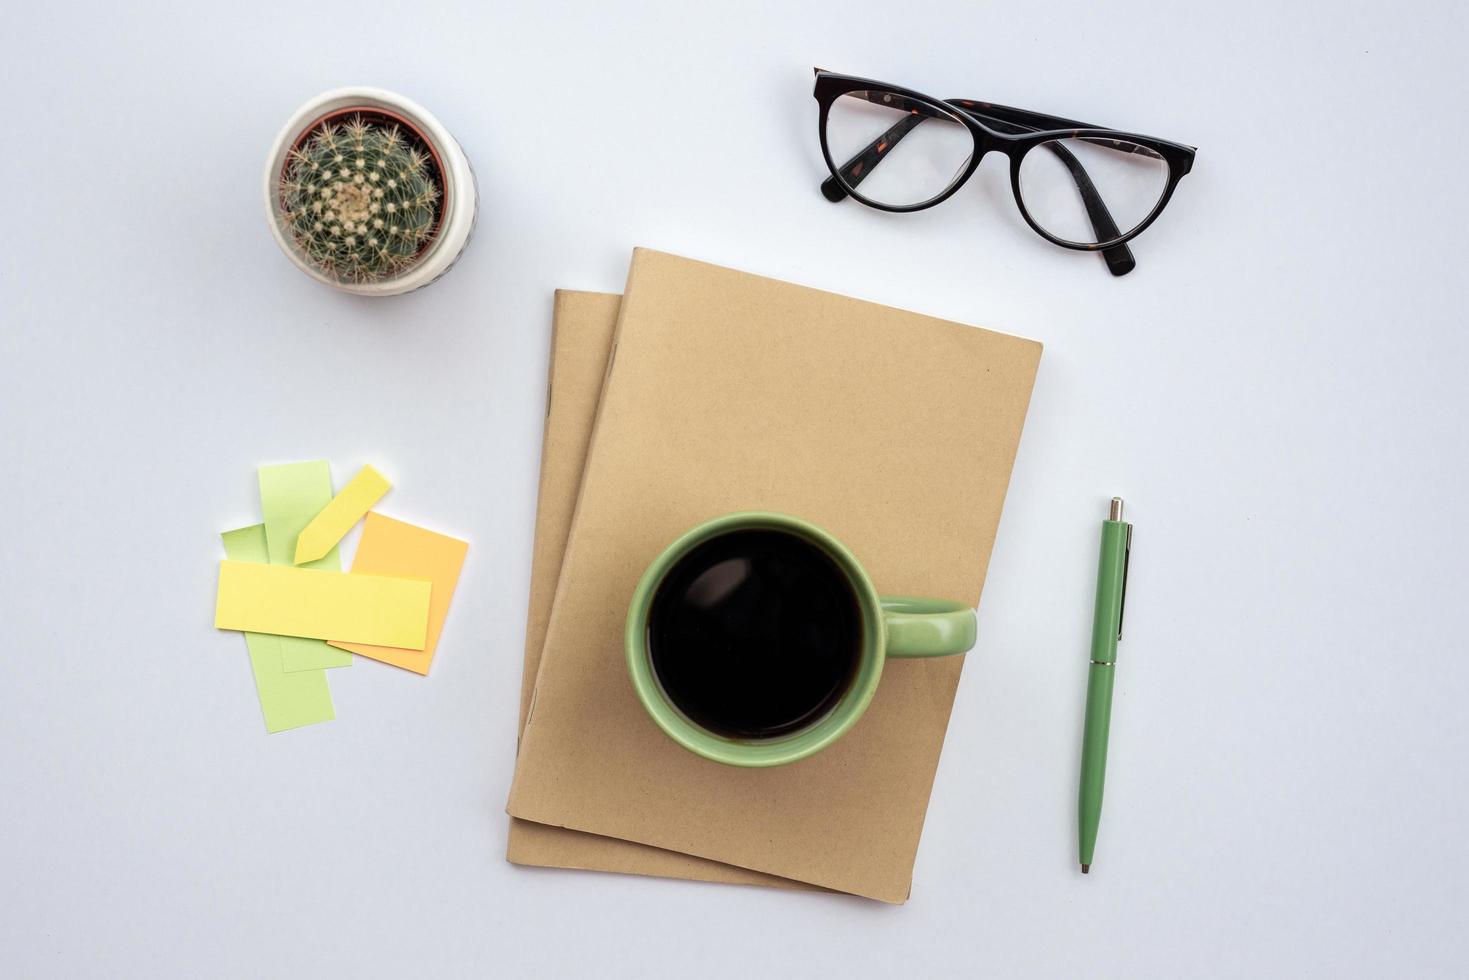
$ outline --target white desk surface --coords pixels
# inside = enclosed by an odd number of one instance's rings
[[[739,3],[381,5],[335,1],[206,6],[149,3],[13,4],[0,37],[7,134],[0,157],[0,555],[0,944],[8,976],[652,976],[1425,977],[1461,975],[1469,866],[1469,646],[1464,635],[1469,467],[1465,8],[1458,4]],[[620,291],[633,245],[657,248],[1043,340],[1046,350],[981,609],[981,645],[964,674],[907,904],[512,867],[504,856],[553,288]],[[431,680],[363,660],[330,676],[338,721],[273,737],[264,733],[241,640],[210,627],[219,531],[257,520],[257,463],[329,457],[339,481],[370,460],[397,481],[387,512],[469,538],[471,553]],[[954,96],[1020,105],[1168,137],[1202,148],[1166,214],[1135,243],[1138,271],[1114,280],[1097,258],[1052,248],[1022,225],[998,157],[942,208],[904,217],[822,199],[810,69],[812,63]],[[432,108],[465,145],[482,183],[481,225],[461,265],[429,290],[394,301],[360,301],[309,282],[276,251],[259,204],[261,163],[281,121],[316,91],[353,82],[396,88]],[[1101,844],[1089,879],[1074,866],[1075,786],[1098,522],[1110,494],[1126,496],[1136,535]]]

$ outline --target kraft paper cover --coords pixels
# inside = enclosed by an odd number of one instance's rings
[[[638,578],[655,554],[689,527],[730,510],[763,509],[789,512],[824,526],[856,553],[881,592],[924,595],[978,602],[1041,351],[1033,342],[646,250],[637,250],[632,264],[507,808],[515,817],[636,842],[891,902],[906,900],[921,828],[963,658],[888,662],[878,694],[860,724],[828,750],[794,765],[757,771],[710,763],[673,743],[648,719],[627,678],[622,645],[623,619]]]

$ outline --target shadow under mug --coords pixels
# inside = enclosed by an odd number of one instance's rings
[[[965,653],[976,643],[975,610],[959,602],[911,597],[880,597],[864,569],[850,551],[828,532],[799,518],[772,512],[749,511],[729,514],[700,524],[678,538],[653,560],[635,589],[626,622],[625,645],[631,679],[638,696],[655,723],[676,742],[700,756],[720,763],[748,767],[771,767],[794,762],[820,751],[851,729],[866,710],[876,692],[885,659],[944,656]],[[787,532],[819,548],[841,571],[855,598],[860,625],[860,647],[857,666],[844,691],[827,713],[799,730],[769,738],[737,738],[714,732],[692,721],[667,695],[653,666],[648,635],[649,615],[659,588],[672,569],[696,547],[721,535],[750,529]]]

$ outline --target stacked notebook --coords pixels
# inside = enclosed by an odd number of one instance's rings
[[[621,636],[628,603],[647,563],[682,532],[708,518],[740,509],[791,512],[826,528],[856,553],[882,593],[939,596],[977,605],[1040,355],[1037,343],[654,252],[637,250],[624,296],[558,292],[516,768],[507,809],[511,816],[508,858],[518,863],[791,888],[832,889],[890,902],[904,902],[963,657],[888,662],[873,705],[851,732],[817,756],[776,769],[739,769],[703,760],[668,739],[644,712],[627,676]]]

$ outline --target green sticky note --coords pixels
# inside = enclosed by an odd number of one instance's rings
[[[334,719],[334,709],[324,669],[284,671],[278,636],[256,633],[244,633],[260,702],[268,732],[272,733]],[[268,561],[267,537],[263,524],[222,533],[227,558],[237,560],[264,563]]]
[[[329,466],[326,460],[314,461],[261,467],[258,472],[262,511],[270,564],[293,565],[299,534],[333,498]],[[349,666],[353,660],[350,653],[327,645],[324,640],[295,637],[279,637],[283,667],[287,672]],[[298,567],[342,571],[338,547],[333,547],[325,556]]]

